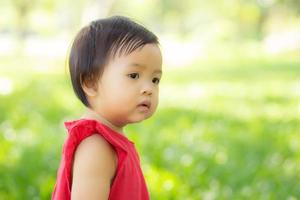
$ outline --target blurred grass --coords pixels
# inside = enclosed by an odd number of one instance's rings
[[[229,59],[221,59],[200,60],[192,65],[176,69],[166,68],[161,87],[162,91],[159,109],[154,117],[140,124],[129,125],[126,129],[130,138],[134,140],[142,158],[143,167],[153,200],[176,199],[296,199],[300,196],[299,172],[300,156],[300,139],[299,132],[300,128],[299,107],[300,97],[298,76],[300,75],[300,62],[295,55],[283,55],[274,57],[263,56],[255,58],[243,57],[233,57]],[[1,58],[0,78],[5,77],[12,81],[12,93],[0,96],[0,199],[49,199],[52,191],[61,154],[61,146],[66,135],[63,125],[63,121],[76,118],[83,109],[73,93],[63,65],[64,61],[50,60],[48,66],[37,66],[44,62],[31,59],[21,59]]]

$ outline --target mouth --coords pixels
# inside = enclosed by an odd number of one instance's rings
[[[151,102],[149,101],[145,101],[141,102],[138,106],[139,107],[143,107],[149,109],[150,109],[151,105]]]

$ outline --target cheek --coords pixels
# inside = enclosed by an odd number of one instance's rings
[[[110,101],[114,103],[115,104],[129,105],[133,103],[136,97],[132,91],[132,90],[129,89],[125,87],[127,86],[122,85],[120,86],[116,86],[112,88],[111,87],[111,92],[108,94],[109,96]]]
[[[156,94],[155,92],[155,95],[153,97],[153,102],[155,106],[155,110],[159,102],[159,95],[158,90]]]

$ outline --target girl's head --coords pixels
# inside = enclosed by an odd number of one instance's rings
[[[138,122],[151,116],[156,109],[158,102],[158,86],[161,75],[161,70],[162,60],[158,39],[154,34],[142,26],[125,17],[117,16],[112,17],[91,22],[88,26],[82,28],[76,37],[71,50],[69,61],[70,74],[74,91],[83,104],[116,125],[123,126],[129,123]]]

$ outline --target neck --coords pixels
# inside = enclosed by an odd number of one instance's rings
[[[113,124],[113,123],[106,119],[98,113],[88,108],[87,108],[86,112],[83,114],[81,118],[86,119],[92,119],[100,122],[105,125],[109,127],[113,130],[124,135],[123,128],[124,127],[117,126]]]

